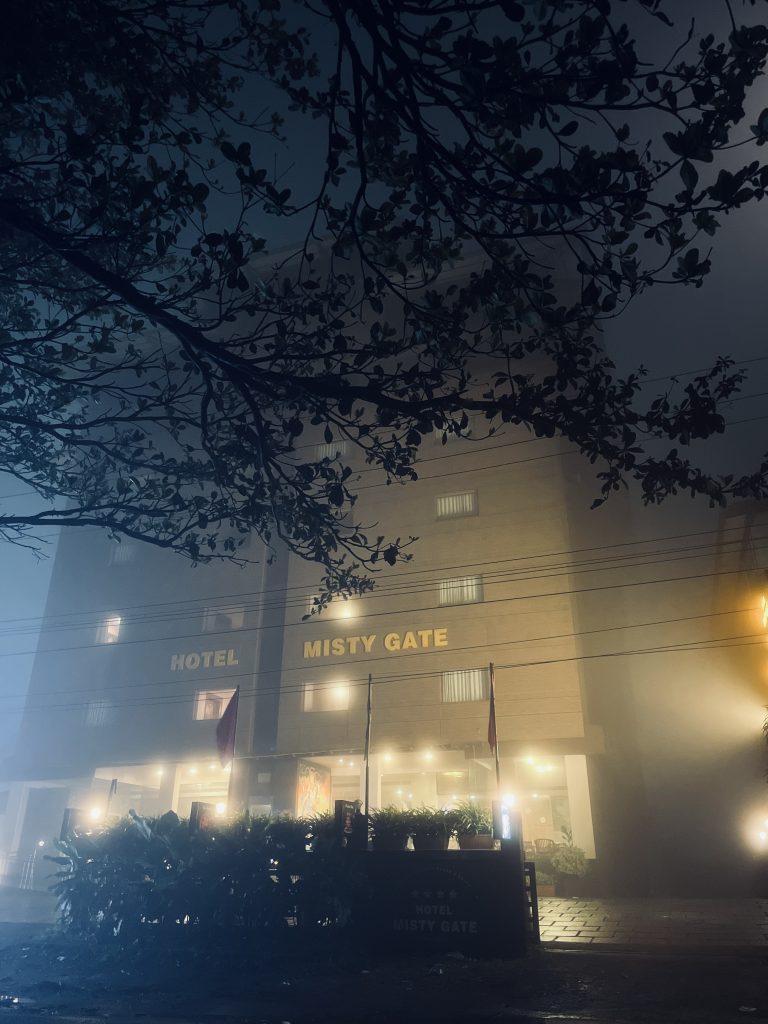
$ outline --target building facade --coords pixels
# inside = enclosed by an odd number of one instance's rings
[[[237,809],[305,814],[330,809],[333,798],[363,799],[363,755],[369,683],[372,696],[370,805],[451,806],[465,800],[488,801],[496,795],[495,771],[487,740],[490,667],[494,668],[502,795],[522,813],[525,840],[560,840],[565,828],[595,864],[595,884],[607,893],[752,891],[768,839],[760,732],[765,684],[761,509],[751,506],[723,517],[635,513],[633,504],[621,498],[590,514],[594,479],[563,441],[533,439],[514,428],[489,437],[480,420],[462,436],[426,440],[413,484],[388,486],[339,443],[317,445],[316,458],[345,458],[359,475],[357,518],[385,536],[416,537],[412,560],[380,571],[372,592],[316,610],[318,567],[279,551],[272,558],[253,540],[245,567],[224,563],[195,568],[148,545],[113,541],[100,532],[72,531],[60,539],[39,647],[16,752],[6,761],[0,791],[0,834],[7,865],[19,864],[59,830],[65,807],[77,807],[94,821],[125,812],[188,814],[193,800],[215,804],[223,815]],[[232,773],[222,770],[216,755],[215,725],[237,686],[241,696]]]

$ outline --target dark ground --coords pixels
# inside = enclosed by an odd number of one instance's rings
[[[126,951],[70,940],[51,931],[7,925],[0,928],[0,1021],[22,1016],[27,1024],[54,1016],[61,1021],[104,1020],[145,1024],[162,1020],[199,1022],[240,1021],[265,1024],[356,1021],[377,1024],[392,1021],[515,1021],[519,1024],[541,1020],[612,1022],[716,1022],[768,1020],[768,955],[757,952],[706,953],[609,951],[591,952],[538,948],[523,960],[481,961],[450,955],[405,959],[365,956],[348,949],[238,950],[208,949],[204,954],[154,941]]]

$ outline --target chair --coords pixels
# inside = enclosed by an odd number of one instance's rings
[[[558,844],[554,840],[547,838],[538,838],[534,840],[534,847],[536,854],[548,854],[552,853]]]

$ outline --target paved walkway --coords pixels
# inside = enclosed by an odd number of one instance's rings
[[[570,899],[544,898],[539,901],[541,942],[555,944],[650,947],[763,947],[768,951],[768,900],[764,899]]]

